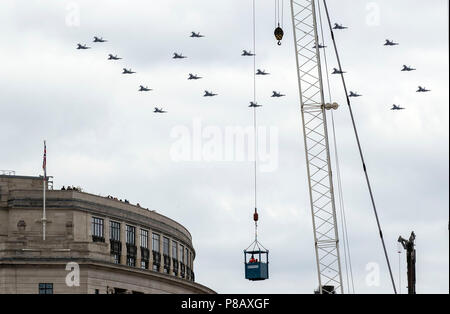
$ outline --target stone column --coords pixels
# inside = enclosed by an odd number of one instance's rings
[[[141,245],[140,241],[141,233],[141,229],[137,227],[136,226],[135,242],[137,250],[136,255],[136,267],[141,268]]]
[[[149,241],[148,245],[149,253],[149,269],[152,270],[153,270],[153,235],[152,230],[149,229]]]
[[[164,273],[164,264],[163,247],[163,236],[164,235],[160,234],[159,241],[160,250],[159,250],[161,258],[160,265],[160,273]]]
[[[126,265],[127,257],[126,237],[126,224],[122,222],[120,225],[121,226],[120,233],[122,235],[120,235],[122,246],[122,252],[120,262],[120,264],[125,265]]]
[[[169,255],[170,267],[169,274],[172,275],[173,275],[173,267],[172,246],[172,240],[173,239],[169,238]]]

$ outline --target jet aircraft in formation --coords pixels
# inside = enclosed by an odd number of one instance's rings
[[[196,75],[190,73],[189,76],[188,80],[198,80],[203,78]]]
[[[348,29],[348,27],[346,27],[340,24],[336,23],[335,22],[333,29],[337,30],[341,30]]]
[[[243,50],[242,56],[254,56],[256,55],[251,52],[252,51]]]
[[[108,41],[106,40],[101,37],[100,38],[95,36],[94,37],[94,41],[92,42],[96,42],[103,43]]]
[[[204,97],[213,97],[218,95],[219,94],[215,94],[206,90],[205,91]]]
[[[147,88],[149,87],[145,87],[142,85],[140,85],[140,87],[139,91],[141,92],[145,92],[152,91],[152,89]]]
[[[111,54],[109,54],[108,60],[118,60],[123,59],[117,56],[118,55],[115,56]]]
[[[78,44],[77,45],[77,49],[89,49],[92,47],[87,47],[86,45]]]
[[[274,91],[273,90],[273,95],[270,97],[277,98],[284,97],[287,95],[284,95],[278,92]]]
[[[173,58],[174,59],[183,59],[188,57],[181,55],[183,54],[174,53]]]
[[[255,108],[262,107],[262,105],[259,105],[255,102],[251,101],[250,104],[249,108]]]
[[[198,32],[199,33],[191,32],[191,36],[189,37],[194,38],[201,38],[206,36],[202,35]]]
[[[123,70],[122,74],[133,74],[137,72],[133,72],[130,68],[129,70],[125,68],[123,68]]]
[[[405,108],[403,108],[394,104],[392,108],[390,109],[393,111],[405,110]]]
[[[167,111],[165,111],[161,108],[159,108],[155,107],[154,109],[154,113],[167,113]]]
[[[268,75],[271,73],[268,73],[264,70],[262,70],[258,69],[256,75]]]
[[[417,92],[420,93],[424,93],[432,91],[430,90],[429,90],[423,87],[419,86]]]
[[[408,72],[417,70],[413,68],[405,65],[403,65],[403,69],[400,71],[402,71],[406,72],[404,71]]]
[[[334,67],[332,74],[342,74],[346,73],[346,72],[339,70],[335,68]]]
[[[360,97],[363,96],[359,94],[352,91],[350,91],[349,97]]]
[[[395,43],[394,41],[387,39],[386,40],[386,41],[384,45],[385,46],[395,46],[399,45],[399,43]]]

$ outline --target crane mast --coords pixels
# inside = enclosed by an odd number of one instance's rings
[[[322,294],[344,292],[343,286],[339,248],[339,241],[331,165],[326,114],[326,110],[337,109],[337,104],[325,104],[319,45],[315,0],[290,0],[295,42],[297,69],[304,137],[311,209],[314,235],[316,259],[319,285],[318,292]]]

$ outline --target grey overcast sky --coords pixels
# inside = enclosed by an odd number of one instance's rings
[[[257,0],[257,66],[272,74],[257,80],[257,101],[265,106],[258,111],[259,126],[274,130],[270,155],[277,163],[274,171],[259,173],[260,240],[270,251],[270,281],[253,283],[244,280],[243,251],[253,240],[253,169],[250,161],[192,160],[176,161],[172,151],[181,141],[176,136],[181,129],[189,132],[188,145],[199,141],[207,151],[208,137],[196,138],[196,124],[211,136],[224,139],[227,126],[251,127],[253,116],[247,105],[252,98],[253,59],[240,56],[242,49],[252,49],[251,0],[115,0],[77,1],[55,0],[1,0],[0,5],[0,56],[2,72],[0,79],[0,169],[15,170],[18,175],[41,175],[43,140],[47,139],[48,173],[54,177],[55,186],[76,185],[93,194],[116,196],[155,210],[181,223],[190,230],[197,253],[195,264],[196,280],[220,293],[312,293],[317,286],[317,280],[293,41],[289,2],[285,0],[284,15],[285,38],[280,48],[273,39],[274,19],[274,0]],[[421,1],[417,0],[328,0],[332,21],[345,24],[349,29],[336,34],[349,89],[364,95],[354,101],[353,106],[396,281],[399,274],[397,243],[399,234],[407,238],[413,229],[417,235],[417,292],[422,293],[449,293],[449,124],[448,3],[444,0]],[[347,109],[343,105],[335,114],[338,144],[356,293],[388,293],[392,291]],[[344,105],[344,94],[339,77],[331,76],[332,100]],[[380,271],[379,285],[366,284],[372,263],[378,263]],[[401,253],[402,293],[406,292],[406,259]],[[400,46],[389,48],[383,46],[386,37],[398,41]],[[140,83],[154,89],[150,94],[136,92]],[[130,77],[121,75],[122,67],[131,68],[138,73]],[[188,73],[196,73],[205,78],[194,82],[186,80]],[[287,97],[275,100],[270,97],[274,89],[285,93]],[[101,36],[110,41],[103,44],[92,44],[92,36]],[[189,38],[191,31],[201,31],[206,37],[198,40]],[[202,97],[205,88],[220,94],[212,99]],[[169,110],[168,114],[156,115],[151,112],[155,106]],[[110,52],[125,59],[116,62],[105,60]],[[416,94],[418,84],[433,90],[427,94]],[[408,108],[400,113],[389,110],[393,103]],[[400,71],[404,63],[418,70],[407,74]],[[76,43],[84,43],[94,48],[88,50],[76,50]],[[172,60],[175,51],[185,54],[189,59]],[[330,67],[338,66],[330,49],[328,57]]]

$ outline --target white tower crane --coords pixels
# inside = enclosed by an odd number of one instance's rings
[[[337,110],[338,104],[325,104],[318,36],[315,0],[291,0],[291,8],[295,43],[298,79],[303,126],[304,139],[309,185],[310,201],[314,233],[315,247],[319,286],[318,293],[323,294],[344,292],[342,278],[337,222],[330,156],[326,114],[326,110]]]

